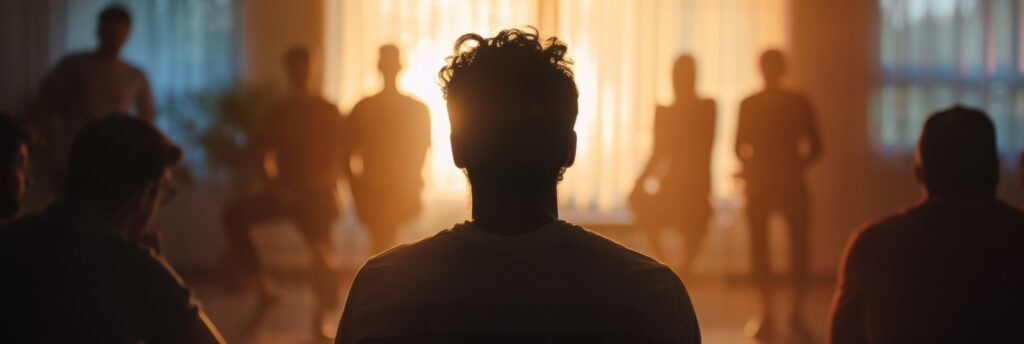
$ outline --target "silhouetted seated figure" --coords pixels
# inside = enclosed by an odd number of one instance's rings
[[[773,294],[768,249],[768,218],[777,211],[785,219],[789,241],[793,287],[793,302],[790,326],[797,337],[808,339],[810,333],[802,321],[802,310],[810,264],[808,232],[810,209],[804,171],[821,157],[821,147],[814,111],[809,100],[802,94],[783,88],[781,82],[785,69],[784,55],[779,51],[769,50],[762,54],[760,62],[765,86],[763,90],[743,100],[740,107],[735,152],[742,165],[742,177],[745,183],[746,211],[751,237],[751,253],[753,274],[758,285],[762,304],[761,316],[747,324],[747,334],[760,339],[773,338]]]
[[[11,218],[16,215],[21,208],[24,198],[25,191],[30,179],[29,170],[29,157],[28,146],[32,138],[30,132],[7,114],[0,112],[0,220]]]
[[[381,46],[378,66],[383,77],[384,87],[380,93],[362,100],[355,105],[348,119],[353,153],[361,158],[362,171],[352,171],[351,186],[358,215],[367,228],[373,255],[384,251],[396,244],[396,236],[401,226],[416,217],[421,209],[420,193],[423,187],[422,171],[427,151],[430,146],[430,121],[428,108],[422,103],[398,91],[397,76],[401,68],[398,48],[392,45]]]
[[[314,332],[320,334],[322,313],[339,303],[338,290],[337,262],[333,254],[331,229],[340,214],[337,193],[337,181],[344,171],[347,159],[342,134],[342,118],[336,106],[308,90],[310,54],[304,47],[294,47],[286,52],[284,59],[291,94],[271,108],[262,131],[253,137],[250,146],[256,161],[262,163],[269,157],[276,171],[267,173],[269,178],[264,191],[235,200],[226,207],[224,215],[225,227],[230,242],[228,263],[234,283],[254,281],[264,302],[272,301],[276,296],[276,289],[269,275],[261,265],[251,234],[254,225],[278,219],[293,221],[305,238],[311,254],[312,280],[317,302],[313,308]]]
[[[40,100],[44,111],[47,140],[51,150],[50,162],[58,179],[63,178],[63,169],[72,140],[85,124],[113,113],[133,114],[148,122],[152,122],[156,114],[156,110],[149,83],[144,72],[122,60],[121,52],[130,34],[132,20],[127,10],[117,4],[104,9],[99,16],[97,30],[98,46],[96,50],[66,56],[47,74],[40,88]]]
[[[1003,343],[1020,341],[1024,315],[1024,213],[996,198],[999,170],[994,125],[984,113],[973,109],[955,107],[930,116],[919,139],[915,169],[918,181],[923,185],[924,197],[918,204],[855,231],[850,239],[842,262],[832,312],[831,342],[836,344],[849,343]]]
[[[578,94],[566,56],[567,46],[552,37],[544,47],[537,33],[504,29],[491,39],[468,33],[456,41],[455,54],[439,72],[450,114],[452,151],[455,164],[466,171],[472,190],[472,219],[416,243],[399,246],[369,260],[356,276],[341,320],[336,343],[475,342],[642,342],[699,343],[700,335],[692,304],[682,283],[670,268],[580,227],[558,219],[556,185],[564,170],[572,165],[576,150],[575,124]]]
[[[698,97],[696,90],[696,66],[693,58],[687,54],[678,58],[673,69],[673,82],[675,93],[675,103],[667,107],[658,107],[655,114],[654,145],[650,160],[638,178],[630,199],[635,224],[645,230],[655,258],[664,260],[660,230],[664,227],[676,227],[684,233],[687,245],[683,271],[689,273],[707,230],[712,211],[709,201],[711,190],[711,153],[715,134],[716,108],[714,100]]]
[[[215,327],[208,320],[190,290],[163,257],[141,244],[144,231],[159,208],[174,193],[169,185],[172,168],[180,161],[182,152],[153,127],[139,120],[120,115],[111,115],[84,127],[72,145],[68,163],[68,180],[64,194],[43,213],[26,217],[6,226],[0,239],[0,275],[4,281],[1,301],[0,343],[223,343]]]

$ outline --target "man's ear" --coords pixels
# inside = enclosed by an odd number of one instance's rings
[[[571,130],[567,138],[567,145],[568,145],[566,153],[567,153],[565,163],[564,161],[563,167],[567,168],[572,166],[575,162],[577,147],[577,135],[575,131]]]
[[[450,134],[450,141],[453,159],[454,163],[457,168],[465,168],[465,155],[464,150],[460,144],[454,133]]]

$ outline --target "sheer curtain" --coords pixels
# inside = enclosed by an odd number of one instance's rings
[[[928,114],[957,102],[986,109],[996,125],[1000,148],[1004,153],[1015,152],[1024,142],[1024,93],[1021,62],[1021,4],[1015,0],[880,0],[879,5],[877,49],[878,81],[873,91],[874,126],[875,142],[887,153],[906,154],[912,151],[920,129]],[[1016,154],[1009,154],[1013,160]]]
[[[738,102],[760,86],[756,60],[763,49],[786,47],[786,0],[654,0],[650,1],[584,0],[538,1],[477,0],[466,1],[426,0],[352,0],[327,3],[325,92],[346,112],[360,98],[377,92],[380,82],[376,70],[377,46],[394,42],[402,49],[406,68],[400,82],[403,89],[424,101],[431,110],[434,147],[424,173],[428,186],[428,197],[465,199],[465,177],[451,164],[446,110],[435,77],[457,36],[467,32],[491,34],[504,27],[538,26],[543,36],[555,35],[568,43],[580,91],[580,111],[578,120],[579,148],[576,166],[570,169],[560,189],[563,209],[615,221],[625,220],[625,200],[650,152],[655,105],[672,103],[671,67],[678,53],[691,53],[698,60],[700,93],[718,100],[719,123],[714,162],[715,194],[725,200],[733,200],[732,176],[736,164],[731,151]]]
[[[53,44],[51,62],[55,63],[62,55],[96,49],[96,26],[99,13],[106,7],[113,4],[124,6],[132,15],[132,31],[123,53],[125,60],[145,71],[149,79],[158,107],[157,125],[166,131],[169,136],[187,150],[186,163],[202,174],[205,158],[202,147],[197,140],[198,134],[206,130],[211,120],[208,106],[193,100],[200,94],[213,94],[230,85],[239,75],[238,63],[239,21],[236,0],[147,0],[127,1],[105,0],[55,0],[52,8],[57,12],[52,14],[54,25],[64,25],[51,31]]]

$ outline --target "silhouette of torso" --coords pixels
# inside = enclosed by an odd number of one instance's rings
[[[931,199],[901,213],[877,222],[854,234],[845,259],[845,270],[839,284],[839,309],[834,330],[837,336],[853,339],[864,333],[871,343],[943,343],[994,342],[982,338],[997,338],[996,342],[1004,342],[1010,338],[1021,338],[1020,326],[1024,321],[1024,213],[998,200],[967,200]]]
[[[273,107],[257,144],[268,150],[273,151],[279,175],[279,180],[286,185],[302,188],[309,187],[316,188],[333,187],[341,171],[343,155],[342,117],[334,105],[317,96],[305,95],[301,96],[291,96]]]
[[[353,284],[340,325],[337,343],[496,342],[549,342],[698,343],[700,333],[690,299],[676,274],[665,265],[582,228],[562,221],[554,221],[533,231],[518,235],[498,235],[489,233],[473,223],[465,223],[413,244],[403,245],[370,259],[360,270]]]
[[[396,93],[381,93],[360,101],[353,109],[347,123],[350,129],[353,154],[358,154],[362,161],[362,172],[353,176],[353,189],[358,207],[375,213],[379,209],[389,209],[390,216],[405,217],[414,215],[419,209],[419,194],[423,186],[421,175],[426,152],[430,145],[430,123],[429,112],[426,106],[413,98]]]
[[[741,105],[737,138],[739,145],[747,145],[746,153],[751,155],[743,163],[744,176],[750,186],[757,187],[784,184],[801,180],[805,164],[805,158],[800,149],[801,140],[808,138],[813,128],[813,115],[809,101],[803,95],[785,90],[772,90],[758,93],[744,100]]]
[[[714,101],[703,99],[670,107],[659,107],[656,113],[655,124],[655,145],[661,145],[670,163],[668,171],[662,183],[666,196],[673,198],[689,198],[706,199],[711,189],[710,169],[711,165],[711,153],[715,131]]]
[[[41,94],[60,120],[55,136],[50,139],[56,154],[53,158],[58,166],[62,166],[73,139],[84,125],[113,113],[133,114],[148,121],[155,115],[155,107],[147,78],[141,70],[122,61],[108,61],[93,52],[68,56],[62,59],[47,76],[42,85]]]
[[[3,291],[0,296],[0,311],[3,320],[0,324],[0,343],[109,343],[176,342],[185,329],[199,321],[200,308],[189,290],[162,257],[135,243],[98,233],[86,217],[68,213],[56,205],[41,215],[31,216],[0,228],[0,276],[3,280]]]

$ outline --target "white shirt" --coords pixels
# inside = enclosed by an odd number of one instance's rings
[[[525,234],[510,236],[492,235],[469,221],[416,243],[401,246],[370,259],[357,275],[349,295],[335,343],[356,343],[375,340],[388,342],[461,341],[473,342],[511,339],[522,342],[551,341],[561,342],[572,341],[700,343],[699,329],[690,299],[681,281],[667,266],[581,227],[562,221],[556,221]]]

